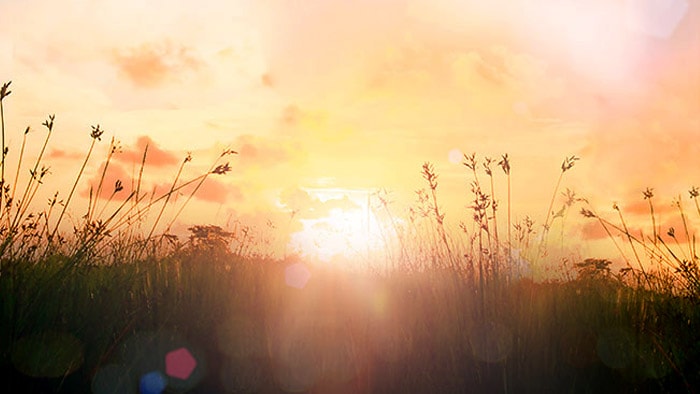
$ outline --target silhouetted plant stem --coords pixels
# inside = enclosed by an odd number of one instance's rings
[[[647,188],[643,192],[644,199],[648,201],[652,223],[653,237],[653,242],[656,246],[658,235],[658,231],[657,231],[655,215],[654,208],[652,201],[653,196],[654,196],[653,192],[653,188]]]
[[[88,212],[86,216],[87,222],[91,222],[93,220],[95,211],[101,194],[106,174],[112,158],[118,147],[116,144],[114,137],[113,137],[110,143],[110,146],[106,161],[105,162],[103,170],[100,177],[96,191],[94,195],[94,203],[88,206]],[[107,203],[103,206],[103,211],[106,207]]]
[[[0,177],[0,209],[4,210],[3,202],[5,185],[5,181],[6,153],[5,129],[4,106],[3,102],[5,98],[11,94],[11,91],[8,89],[11,83],[11,81],[4,83],[0,90],[0,125],[2,137],[2,149],[1,153],[2,155],[2,159],[0,163],[1,170]]]
[[[504,154],[498,164],[502,167],[502,169],[506,175],[507,179],[507,225],[508,233],[507,258],[509,266],[512,266],[512,238],[511,233],[512,229],[511,216],[511,178],[510,174],[511,168],[509,159],[508,154]],[[520,274],[518,271],[518,275]]]
[[[29,194],[34,183],[40,183],[35,175],[39,173],[39,167],[51,136],[53,134],[53,130],[55,115],[49,115],[47,120],[46,120],[41,124],[46,127],[48,131],[39,154],[30,173],[32,175],[29,179],[19,203],[16,214],[13,220],[11,228],[16,228],[19,224],[19,222],[26,212],[31,201]]]
[[[427,162],[423,164],[423,169],[422,173],[425,180],[428,182],[432,199],[432,209],[437,223],[438,235],[445,247],[446,252],[451,265],[454,265],[453,256],[446,234],[444,227],[444,214],[440,212],[437,197],[437,191],[438,184],[437,180],[438,176],[435,172],[431,163]]]
[[[489,176],[490,184],[491,206],[493,226],[493,231],[494,247],[491,248],[491,252],[495,254],[492,258],[492,268],[495,278],[498,278],[500,267],[500,244],[498,232],[497,207],[493,175],[491,167],[493,160],[487,157],[486,158],[483,164],[487,175]]]
[[[8,229],[11,225],[11,209],[14,202],[16,187],[19,180],[19,176],[20,170],[23,160],[27,137],[30,129],[31,128],[27,127],[24,132],[16,171],[14,181],[12,185],[12,190],[10,194],[10,201],[8,201],[8,205],[5,211],[5,215],[7,220]]]
[[[146,238],[146,240],[150,240],[158,224],[169,201],[174,192],[177,185],[178,180],[181,175],[185,164],[191,161],[192,157],[189,153],[182,162],[179,168],[175,178],[171,186],[169,191],[165,195],[165,200]],[[144,244],[145,249],[146,244]]]
[[[90,146],[73,185],[69,194],[63,206],[60,214],[53,230],[48,239],[50,245],[58,231],[58,230],[64,215],[68,207],[83,173],[88,162],[92,154],[96,141],[100,140],[103,133],[99,125],[95,126],[92,126],[91,136],[92,140]]]
[[[561,171],[557,180],[545,217],[543,232],[541,236],[540,243],[538,249],[538,254],[541,256],[544,252],[544,248],[546,245],[546,241],[549,230],[551,224],[549,220],[552,214],[553,205],[561,183],[564,173],[573,167],[575,163],[579,158],[575,156],[571,156],[564,159],[561,166]]]
[[[646,273],[643,266],[640,258],[638,254],[630,233],[621,211],[618,205],[614,203],[613,209],[617,211],[622,225],[623,227],[624,233],[629,243],[635,257],[635,259],[640,269],[646,278]],[[648,282],[648,277],[647,280]]]

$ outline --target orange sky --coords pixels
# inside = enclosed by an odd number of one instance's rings
[[[366,194],[382,187],[392,191],[398,217],[414,199],[414,190],[424,186],[419,170],[424,161],[431,161],[440,175],[439,194],[451,224],[468,219],[468,175],[464,167],[447,160],[451,149],[496,158],[507,152],[512,160],[514,213],[519,219],[528,214],[541,224],[564,156],[582,157],[561,184],[588,198],[600,212],[609,212],[615,200],[634,218],[645,186],[654,187],[658,206],[670,206],[671,199],[700,183],[696,170],[700,165],[700,3],[683,0],[492,0],[407,0],[303,1],[263,0],[176,2],[130,0],[0,1],[0,77],[14,82],[6,106],[9,145],[16,147],[27,124],[38,142],[42,137],[41,123],[49,113],[56,113],[56,134],[49,157],[53,175],[46,189],[65,183],[64,175],[75,173],[89,144],[90,125],[98,123],[108,132],[97,155],[105,155],[112,135],[122,142],[109,176],[129,185],[146,142],[153,148],[145,177],[150,186],[168,187],[187,152],[193,152],[186,174],[203,172],[226,146],[241,153],[231,159],[233,174],[210,179],[182,220],[224,225],[232,217],[263,227],[269,218],[280,231],[319,228],[334,208],[336,219],[324,224],[354,221],[341,213],[355,211],[358,222],[366,209]],[[307,229],[294,237],[308,253],[327,236]],[[598,234],[571,214],[571,234]],[[101,156],[89,168],[86,181],[99,177]],[[497,193],[503,206],[505,178],[497,170]],[[289,208],[297,202],[304,208],[290,220]],[[584,253],[598,254],[598,246],[586,246]],[[673,222],[669,210],[661,222]]]

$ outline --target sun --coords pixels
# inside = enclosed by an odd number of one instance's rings
[[[349,264],[360,264],[364,263],[383,249],[383,245],[380,226],[374,212],[364,204],[351,209],[343,208],[334,208],[329,211],[327,216],[315,219],[301,219],[302,230],[291,234],[288,249],[299,254],[305,258],[322,262],[339,261]]]

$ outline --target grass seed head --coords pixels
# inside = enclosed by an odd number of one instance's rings
[[[9,89],[9,87],[11,83],[11,81],[9,81],[2,85],[2,86],[0,89],[0,101],[11,94],[11,92]]]
[[[575,161],[581,159],[573,155],[572,156],[565,158],[561,166],[562,172],[565,172],[573,167],[575,163]]]
[[[498,164],[503,170],[506,175],[509,175],[511,167],[510,168],[510,163],[508,154],[507,153],[503,155],[502,154],[502,158],[498,163]]]
[[[91,126],[92,128],[91,134],[91,138],[101,141],[101,136],[105,133],[103,132],[105,131],[100,129],[100,125],[99,124],[95,126]]]
[[[581,214],[582,215],[587,218],[597,218],[597,216],[594,212],[590,210],[585,208],[581,208],[580,212]]]
[[[227,173],[231,171],[231,168],[228,162],[224,164],[218,165],[212,172],[212,174],[222,175]]]
[[[435,172],[432,164],[428,162],[425,162],[422,167],[422,174],[424,178],[428,183],[431,189],[432,190],[436,190],[438,185],[437,180],[438,176]]]
[[[489,157],[485,157],[484,163],[482,163],[486,173],[488,176],[492,176],[492,171],[491,164],[495,161]]]
[[[55,114],[51,114],[53,115],[49,115],[47,120],[46,120],[41,124],[44,126],[50,131],[52,131],[54,123],[55,118]]]
[[[464,160],[462,164],[466,167],[473,171],[474,171],[477,165],[476,159],[476,155],[477,154],[473,153],[470,155],[464,154]]]
[[[229,155],[238,154],[238,152],[231,149],[225,149],[220,156],[221,157],[227,156]]]

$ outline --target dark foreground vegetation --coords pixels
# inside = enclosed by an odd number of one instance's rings
[[[1,380],[6,392],[125,393],[138,391],[140,381],[147,373],[157,371],[168,380],[168,392],[215,393],[262,392],[366,393],[535,392],[580,393],[621,392],[662,393],[692,392],[700,383],[700,311],[697,300],[629,288],[610,277],[590,277],[569,282],[536,284],[526,279],[508,284],[490,283],[482,290],[450,271],[398,273],[382,278],[314,269],[304,287],[285,277],[285,266],[280,262],[214,258],[194,250],[169,258],[105,267],[84,265],[77,267],[68,259],[58,257],[0,278],[2,289],[2,351]],[[175,378],[166,374],[166,354],[185,348],[197,363],[190,375]],[[287,269],[287,276],[295,276],[294,269]]]
[[[499,218],[493,190],[494,171],[499,167],[509,179],[510,165],[507,154],[498,162],[466,155],[464,165],[473,177],[471,211],[474,219],[456,235],[447,230],[439,207],[437,175],[429,163],[422,168],[426,183],[406,229],[393,228],[396,242],[387,246],[386,270],[348,271],[308,265],[293,256],[279,261],[249,251],[240,235],[214,226],[193,226],[184,240],[167,233],[174,218],[157,232],[170,197],[188,185],[200,185],[208,177],[227,173],[230,165],[214,163],[208,172],[191,180],[180,180],[181,166],[170,190],[160,196],[141,193],[139,185],[92,185],[96,197],[107,187],[130,196],[116,201],[94,197],[73,233],[65,234],[63,221],[85,163],[68,194],[56,194],[46,207],[30,205],[48,171],[42,164],[42,153],[29,167],[30,178],[5,176],[6,158],[14,154],[21,169],[25,142],[17,153],[8,150],[3,159],[0,228],[0,391],[8,393],[360,393],[666,393],[695,392],[700,386],[700,291],[697,256],[693,242],[668,245],[683,233],[690,240],[690,227],[659,232],[654,222],[653,235],[631,234],[621,214],[617,225],[587,206],[580,213],[604,227],[626,257],[623,269],[614,271],[609,260],[590,258],[570,263],[565,276],[535,282],[520,271],[546,263],[547,235],[556,219],[565,217],[572,206],[586,203],[567,190],[561,210],[553,212],[561,176],[558,180],[541,230],[529,220],[511,224],[510,199],[506,199],[506,214]],[[85,164],[103,133],[99,126],[94,126]],[[9,84],[4,84],[0,97],[0,115],[4,116],[2,102],[10,95]],[[44,124],[47,144],[55,123],[51,115]],[[572,168],[577,158],[571,156],[563,161],[561,175]],[[655,218],[651,190],[646,191],[652,222]],[[527,268],[513,252],[530,256]],[[687,217],[679,198],[677,205],[684,225]],[[689,193],[697,207],[698,192],[694,187]],[[380,195],[381,208],[390,213],[387,203]],[[4,117],[1,138],[6,152]],[[116,149],[110,149],[104,172]],[[486,174],[485,188],[478,182]],[[221,157],[236,153],[227,149]]]

